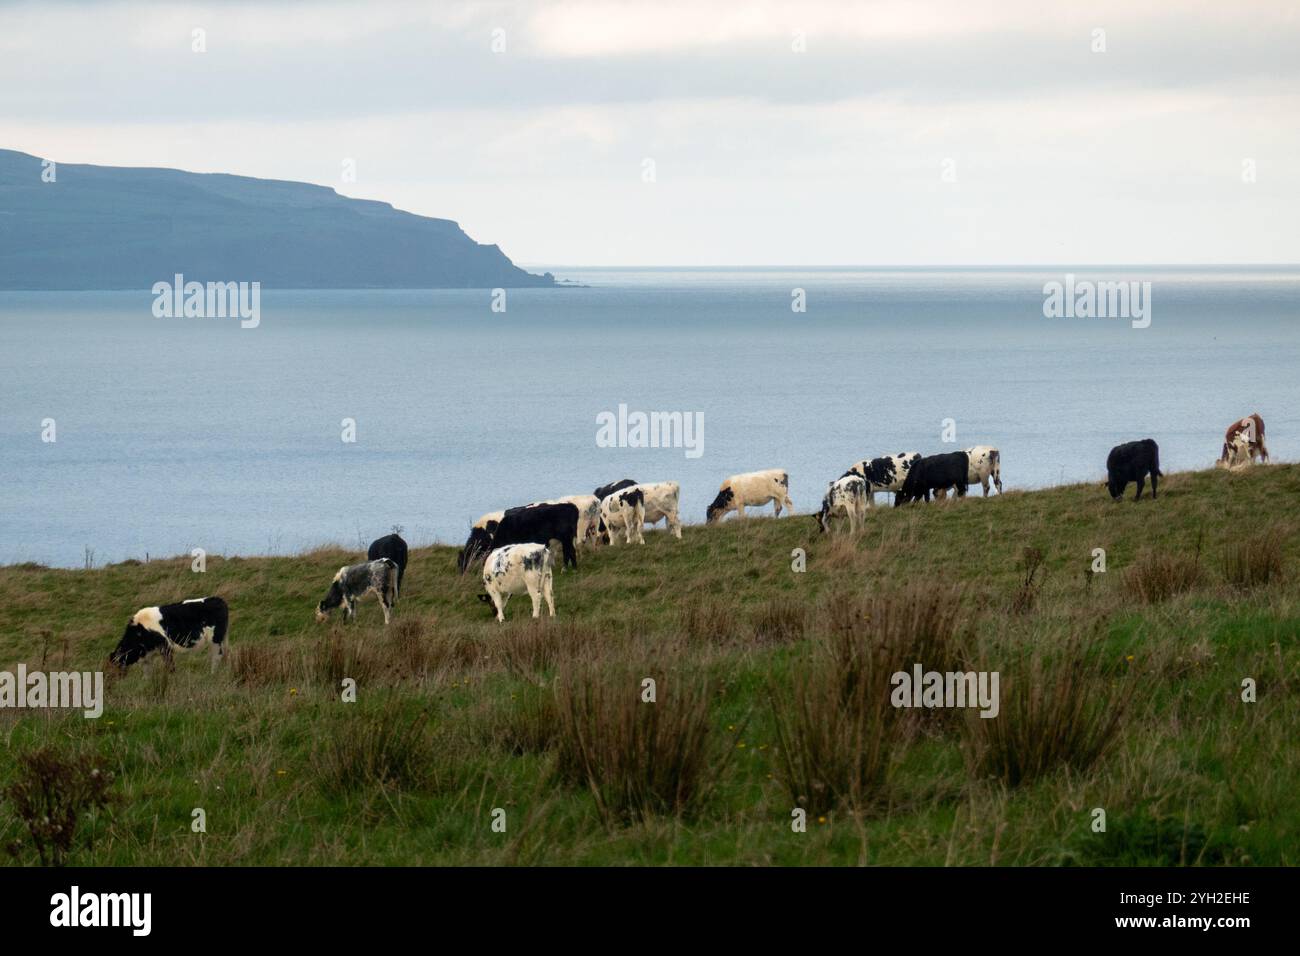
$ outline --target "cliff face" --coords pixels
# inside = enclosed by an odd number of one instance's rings
[[[496,245],[477,244],[451,220],[428,218],[400,211],[386,203],[346,198],[329,188],[309,184],[163,169],[58,164],[56,182],[44,182],[40,158],[0,149],[0,290],[146,289],[181,272],[188,281],[260,281],[265,288],[480,288],[554,285],[551,275],[533,275],[515,266]]]

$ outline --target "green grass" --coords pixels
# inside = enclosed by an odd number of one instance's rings
[[[820,536],[808,515],[686,527],[682,542],[652,531],[643,546],[582,551],[580,571],[555,574],[556,620],[532,623],[526,596],[513,599],[501,626],[477,600],[477,578],[456,576],[454,547],[413,550],[393,624],[385,630],[373,599],[361,605],[359,625],[315,624],[312,613],[335,570],[358,555],[327,549],[293,557],[210,559],[200,576],[185,557],[72,572],[28,565],[0,568],[0,666],[101,670],[129,615],[139,607],[217,593],[231,604],[231,656],[214,676],[204,656],[181,659],[174,674],[153,663],[110,681],[101,719],[63,712],[0,711],[0,789],[17,779],[17,755],[40,748],[98,757],[113,774],[111,806],[83,813],[70,864],[884,864],[903,865],[1294,864],[1300,854],[1300,701],[1300,534],[1300,466],[1276,465],[1236,474],[1214,471],[1169,475],[1157,501],[1114,503],[1094,484],[873,512],[859,536]],[[956,632],[944,651],[1004,675],[1003,720],[1015,719],[1007,687],[1085,694],[1088,714],[1125,704],[1117,735],[1099,758],[1080,759],[1067,733],[1054,743],[1011,732],[996,739],[1017,760],[1041,749],[1047,769],[1014,786],[982,772],[972,749],[985,740],[962,714],[874,720],[890,736],[884,780],[872,777],[870,800],[838,800],[794,833],[775,716],[797,686],[819,687],[811,707],[834,707],[833,639],[851,628],[870,646],[883,615],[932,587],[961,595]],[[15,844],[17,863],[36,859],[12,800],[0,798],[0,846]],[[1043,553],[1033,600],[1019,599],[1029,548]],[[1239,549],[1247,539],[1278,550],[1253,561]],[[357,680],[358,703],[340,700],[340,677]],[[910,636],[893,623],[888,644],[904,655]],[[1093,548],[1105,548],[1107,572],[1089,576]],[[792,572],[792,549],[807,549],[807,572]],[[644,677],[656,680],[656,703],[640,702]],[[207,833],[191,832],[193,809],[206,811]],[[1243,678],[1257,682],[1257,702],[1241,701]],[[1106,810],[1107,832],[1092,832],[1093,808]],[[493,831],[494,809],[505,810],[505,832]],[[652,723],[637,708],[659,708]]]

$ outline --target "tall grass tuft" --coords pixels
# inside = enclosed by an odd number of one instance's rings
[[[928,670],[952,670],[964,656],[960,646],[963,598],[957,589],[915,587],[871,596],[840,593],[829,598],[825,612],[831,629],[815,649],[813,661],[794,675],[787,690],[772,684],[769,693],[779,745],[777,775],[797,805],[817,814],[842,806],[866,812],[887,801],[887,776],[893,758],[905,745],[911,731],[927,714],[894,708],[890,701],[892,675],[920,663]]]
[[[1091,655],[1077,638],[1055,648],[1022,652],[1011,672],[1000,670],[1000,706],[998,716],[986,718],[968,710],[964,724],[966,757],[971,774],[979,778],[995,778],[1010,787],[1020,786],[1062,767],[1084,772],[1104,756],[1118,738],[1133,690],[1130,682],[1107,677],[1104,655]],[[981,669],[998,669],[985,662]]]
[[[430,712],[427,708],[412,716],[398,708],[388,707],[372,712],[356,712],[354,707],[326,724],[312,752],[312,763],[320,788],[330,794],[344,794],[365,786],[403,790],[419,787],[427,777],[431,761],[431,752],[428,731]]]
[[[713,760],[710,755],[709,688],[704,677],[678,672],[656,680],[654,703],[643,700],[643,675],[624,666],[602,669],[566,667],[557,678],[555,696],[558,718],[556,777],[564,782],[589,788],[606,825],[646,820],[655,815],[690,816],[698,807],[721,775],[726,760]]]
[[[1202,568],[1200,562],[1202,539],[1198,534],[1196,550],[1192,556],[1180,553],[1155,551],[1144,552],[1124,573],[1123,586],[1130,596],[1143,603],[1151,604],[1159,603],[1191,590],[1202,581]]]
[[[753,620],[753,631],[755,640],[760,643],[769,644],[791,643],[800,640],[804,637],[808,613],[807,606],[803,601],[787,597],[778,597],[767,600],[755,614]]]
[[[1283,571],[1283,537],[1280,531],[1274,529],[1247,537],[1229,544],[1223,555],[1223,573],[1229,583],[1238,588],[1247,589],[1266,585],[1281,578]]]

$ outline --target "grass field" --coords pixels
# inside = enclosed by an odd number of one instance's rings
[[[392,626],[368,598],[355,625],[315,624],[312,613],[337,567],[359,556],[331,549],[290,557],[209,559],[205,574],[192,573],[188,557],[78,571],[0,567],[0,665],[101,670],[129,615],[139,607],[217,593],[231,604],[231,655],[214,676],[204,656],[181,659],[174,673],[155,662],[109,680],[101,719],[60,711],[1,711],[0,838],[15,863],[39,861],[18,793],[77,819],[66,853],[46,852],[73,864],[875,864],[912,865],[1294,864],[1300,854],[1300,588],[1300,466],[1276,465],[1233,474],[1211,471],[1169,475],[1157,501],[1112,503],[1097,484],[875,511],[859,535],[820,536],[808,515],[686,527],[682,542],[651,531],[644,546],[582,551],[579,571],[555,574],[556,620],[532,623],[526,595],[511,601],[504,626],[493,622],[474,576],[457,577],[453,547],[414,550]],[[1002,712],[990,721],[966,711],[891,708],[889,674],[918,662],[928,669],[998,671]],[[344,678],[356,680],[356,703],[340,699]],[[806,572],[792,570],[794,548],[806,549]],[[1105,551],[1106,572],[1091,574],[1097,548]],[[193,831],[194,809],[202,808],[207,832]],[[796,807],[808,813],[805,833],[794,828]],[[1243,680],[1254,681],[1256,700],[1243,702]]]

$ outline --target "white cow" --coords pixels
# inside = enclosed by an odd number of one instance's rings
[[[919,452],[905,452],[860,461],[853,464],[844,475],[856,474],[864,479],[868,485],[867,507],[874,507],[874,497],[877,492],[900,492],[911,469],[922,457]]]
[[[850,533],[855,533],[858,521],[865,519],[868,496],[868,485],[861,476],[851,473],[840,478],[830,484],[824,496],[821,509],[816,517],[821,532],[825,533],[830,530],[830,520],[834,517],[847,517]]]
[[[481,601],[492,603],[495,608],[497,621],[504,621],[504,609],[511,595],[528,593],[532,602],[532,618],[539,618],[542,598],[547,602],[550,616],[555,616],[553,593],[553,559],[547,546],[540,544],[514,544],[495,549],[488,556],[484,563],[483,582],[486,594],[479,596]]]
[[[607,495],[600,503],[601,519],[604,523],[606,537],[611,544],[615,542],[615,532],[620,528],[624,529],[627,543],[644,543],[642,532],[645,525],[665,520],[667,531],[680,540],[682,536],[679,514],[680,484],[674,481],[638,483]],[[638,508],[636,492],[641,494]]]
[[[771,469],[762,471],[734,475],[724,481],[717,496],[706,510],[706,522],[714,523],[722,518],[727,512],[734,510],[743,519],[745,507],[758,507],[771,502],[774,506],[774,515],[779,517],[783,507],[793,513],[793,505],[788,492],[789,479],[786,471],[779,469]]]
[[[965,450],[969,459],[968,482],[971,486],[978,481],[982,486],[984,497],[989,495],[990,478],[998,493],[1002,493],[1002,483],[1000,477],[1000,451],[992,446],[974,446]]]

